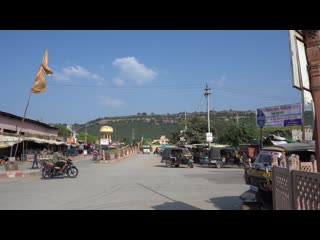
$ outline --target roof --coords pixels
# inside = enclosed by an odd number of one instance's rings
[[[265,147],[264,146],[263,150],[277,150],[294,151],[315,151],[315,143],[314,141],[311,141],[307,142],[299,142],[283,144],[275,146]]]
[[[112,133],[113,132],[113,128],[109,126],[103,126],[100,128],[100,132],[103,133]]]
[[[33,123],[44,126],[45,127],[53,129],[58,130],[58,128],[50,126],[50,125],[37,121],[31,119],[25,118],[24,122],[25,121],[31,122]],[[0,115],[2,115],[13,118],[21,120],[23,119],[22,117],[12,114],[0,111]]]

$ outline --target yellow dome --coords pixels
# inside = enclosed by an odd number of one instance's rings
[[[109,126],[102,126],[100,129],[100,133],[113,133],[113,128]]]

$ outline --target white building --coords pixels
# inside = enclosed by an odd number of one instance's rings
[[[295,129],[293,130],[292,131],[292,139],[295,140],[302,140],[302,130],[300,129]],[[305,140],[312,140],[313,134],[313,129],[310,127],[305,127]]]

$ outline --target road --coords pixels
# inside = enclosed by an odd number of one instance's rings
[[[76,179],[64,178],[59,178],[44,180],[39,177],[8,179],[0,181],[0,209],[15,210],[58,210],[115,210],[119,209],[132,210],[217,210],[240,210],[240,204],[239,195],[249,188],[244,184],[243,169],[195,167],[191,169],[186,166],[181,166],[177,168],[166,168],[160,161],[160,156],[152,154],[138,154],[122,160],[118,160],[110,164],[97,164],[90,160],[78,160],[74,162],[80,171]]]

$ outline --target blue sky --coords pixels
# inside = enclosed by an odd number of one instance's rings
[[[48,58],[49,66],[53,71],[53,75],[46,76],[47,90],[40,94],[32,94],[26,118],[41,119],[46,123],[84,123],[100,117],[127,116],[142,112],[160,114],[184,112],[206,111],[206,100],[204,96],[206,82],[211,89],[210,109],[218,110],[256,110],[257,108],[301,102],[301,93],[292,86],[292,82],[288,30],[258,30],[194,31],[189,30],[119,31],[102,30],[74,31],[64,30],[34,31],[28,30],[18,31],[0,30],[0,81],[1,85],[0,104],[0,111],[8,112],[19,116],[23,116],[30,89],[46,48],[48,48]]]

